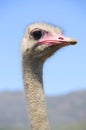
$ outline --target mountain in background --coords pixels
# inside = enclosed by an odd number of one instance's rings
[[[50,123],[51,124],[57,125],[59,126],[63,124],[69,124],[77,122],[86,122],[86,90],[81,90],[83,91],[79,91],[67,94],[67,95],[58,96],[50,97],[46,97],[47,103],[47,107],[48,115]],[[0,92],[0,127],[5,127],[22,126],[28,126],[28,117],[27,108],[26,104],[25,97],[24,93],[21,91],[18,91],[14,92]]]

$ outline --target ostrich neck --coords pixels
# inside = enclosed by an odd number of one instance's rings
[[[32,130],[50,130],[49,127],[47,116],[46,109],[46,107],[44,93],[43,89],[42,76],[42,70],[43,64],[40,64],[39,61],[35,61],[37,60],[33,61],[32,59],[27,59],[27,57],[23,57],[23,75],[24,81],[25,91],[27,102],[28,105],[30,118],[31,122],[31,126]]]

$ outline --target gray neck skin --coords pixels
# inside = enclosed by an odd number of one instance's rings
[[[33,59],[29,57],[29,59],[27,56],[23,56],[23,75],[24,81],[25,91],[27,102],[28,105],[30,118],[31,122],[31,126],[32,130],[50,130],[47,117],[46,109],[45,100],[43,88],[42,77],[42,72],[43,64],[39,63],[39,61],[35,60],[31,60]]]

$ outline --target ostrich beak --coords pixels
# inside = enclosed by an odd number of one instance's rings
[[[55,45],[62,45],[60,46],[69,45],[74,45],[78,42],[74,39],[69,37],[66,37],[61,34],[59,34],[53,33],[53,34],[49,36],[48,34],[47,36],[47,34],[42,37],[39,41],[40,44]]]

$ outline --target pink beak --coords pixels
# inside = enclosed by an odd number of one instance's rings
[[[47,34],[42,37],[39,41],[40,44],[55,45],[73,45],[77,43],[77,41],[75,39],[63,36],[64,35],[60,34],[53,33],[53,35],[47,35]]]

